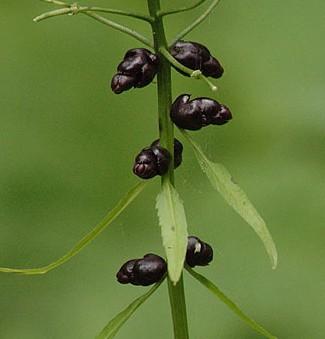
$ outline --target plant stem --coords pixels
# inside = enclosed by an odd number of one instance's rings
[[[170,181],[174,186],[174,163],[173,159],[174,155],[174,133],[173,124],[170,118],[170,108],[172,103],[171,82],[171,67],[169,61],[160,53],[160,48],[167,48],[167,42],[162,17],[159,17],[160,7],[160,0],[147,0],[149,12],[150,16],[154,18],[152,25],[155,52],[159,55],[160,61],[159,71],[157,77],[158,101],[159,126],[160,142],[163,147],[167,148],[172,156],[172,160],[167,174],[162,177],[162,184],[166,181]],[[174,339],[189,339],[187,319],[185,298],[183,281],[182,276],[176,285],[173,285],[168,276],[168,287],[171,310],[173,320],[174,334]]]
[[[174,337],[176,339],[188,339],[189,337],[187,319],[186,306],[184,288],[183,279],[183,275],[175,286],[168,278],[168,289],[170,301],[172,315],[173,319]]]
[[[171,67],[169,61],[160,53],[160,48],[166,47],[167,43],[162,19],[157,14],[160,9],[160,0],[147,0],[150,16],[155,18],[152,24],[152,30],[153,34],[155,51],[159,56],[160,61],[159,66],[159,71],[157,75],[158,101],[159,126],[160,140],[162,146],[168,149],[172,156],[174,152],[174,135],[173,124],[170,118],[170,108],[172,103],[171,84]],[[161,180],[170,180],[173,185],[174,183],[173,166],[170,166],[168,173]]]

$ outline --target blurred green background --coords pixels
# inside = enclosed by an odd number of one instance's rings
[[[199,269],[229,295],[250,315],[281,339],[325,339],[324,307],[325,291],[325,179],[325,43],[325,1],[275,0],[224,0],[206,22],[187,37],[203,43],[221,60],[226,70],[224,77],[218,82],[220,89],[215,96],[232,108],[234,120],[223,128],[211,127],[192,134],[213,160],[223,162],[245,190],[267,222],[279,250],[279,268],[272,272],[262,245],[249,226],[234,213],[210,186],[197,164],[190,148],[186,142],[183,166],[176,171],[177,187],[185,203],[191,234],[196,234],[213,245],[216,253],[214,262],[207,268]],[[31,267],[47,264],[66,252],[94,225],[137,180],[130,172],[135,154],[157,136],[157,122],[155,85],[114,96],[107,85],[126,49],[142,46],[136,41],[82,16],[57,18],[38,24],[32,22],[33,17],[54,7],[35,0],[0,0],[0,266]],[[105,233],[70,262],[44,276],[23,276],[0,274],[0,339],[92,339],[112,317],[144,290],[133,286],[121,286],[115,282],[115,273],[124,261],[151,252],[163,254],[154,203],[160,185],[157,179]],[[249,339],[260,338],[196,282],[185,275],[191,339]],[[121,330],[118,338],[172,338],[167,290],[165,284]],[[174,74],[173,94],[191,93],[195,96],[211,95],[205,84]],[[166,21],[168,36],[172,37],[199,13],[199,9],[193,12],[171,17]],[[89,4],[146,11],[146,0],[89,1]],[[135,20],[115,18],[149,35],[147,26]],[[165,8],[175,7],[188,1],[161,1]]]

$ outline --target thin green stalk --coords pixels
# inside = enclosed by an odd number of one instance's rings
[[[119,15],[123,16],[127,16],[135,18],[151,23],[154,19],[149,16],[134,12],[129,12],[117,9],[98,7],[90,6],[92,7],[72,5],[70,7],[68,4],[64,5],[61,4],[64,8],[59,9],[47,12],[40,15],[35,18],[34,21],[37,22],[44,20],[51,17],[60,15],[69,14],[73,14],[73,15],[84,12],[99,12]]]
[[[160,0],[147,0],[149,12],[150,16],[154,18],[154,22],[152,24],[152,28],[154,40],[154,47],[156,52],[160,57],[160,66],[157,78],[158,100],[159,124],[160,140],[163,147],[167,148],[173,157],[174,151],[174,133],[173,124],[170,118],[170,108],[172,103],[171,82],[171,67],[169,62],[159,50],[167,47],[167,42],[162,18],[158,16],[160,9]],[[174,339],[187,339],[189,338],[183,280],[182,277],[175,286],[168,277],[168,287],[174,330]],[[167,174],[162,177],[162,185],[165,181],[169,181],[174,185],[173,161],[171,161],[171,165]]]
[[[73,11],[74,10],[70,7],[66,7],[62,8],[46,12],[38,16],[33,19],[34,22],[39,22],[53,17],[65,15],[70,14],[74,14]]]
[[[42,2],[49,3],[60,6],[66,7],[70,7],[70,5],[64,2],[57,0],[41,0]]]
[[[214,0],[204,13],[199,16],[198,18],[182,31],[178,34],[176,36],[172,42],[171,45],[172,45],[181,39],[195,28],[204,21],[218,4],[221,1],[219,0]]]
[[[179,70],[190,76],[191,78],[196,79],[202,80],[207,83],[211,90],[215,92],[218,88],[205,76],[204,76],[200,70],[192,70],[178,62],[169,52],[165,47],[160,47],[160,52],[170,63],[172,65]]]
[[[35,23],[49,18],[64,15],[75,15],[79,13],[86,15],[114,29],[122,32],[133,37],[147,46],[153,49],[153,44],[145,37],[138,32],[128,27],[115,22],[92,12],[88,7],[80,7],[75,4],[70,6],[62,2],[59,2],[64,8],[59,9],[44,13],[37,17],[33,19]],[[150,22],[148,18],[148,20],[151,24],[153,19],[150,18]],[[59,4],[55,2],[47,1],[56,4]],[[103,11],[107,9],[99,8]],[[95,7],[96,10],[94,12],[99,9]]]
[[[194,9],[204,3],[207,0],[199,0],[199,1],[192,5],[193,6],[183,7],[179,8],[165,11],[159,11],[158,16],[162,17],[165,16],[173,14],[176,14],[182,12],[188,11]]]
[[[134,30],[103,17],[97,14],[85,12],[84,14],[112,28],[120,31],[129,35],[133,37],[147,46],[151,48],[153,48],[153,44],[145,37],[140,34]]]
[[[90,6],[92,7],[87,7],[82,11],[99,12],[108,13],[113,14],[132,17],[138,19],[149,22],[149,23],[153,22],[153,18],[149,16],[139,13],[135,12],[123,11],[124,10],[106,8],[98,7]]]

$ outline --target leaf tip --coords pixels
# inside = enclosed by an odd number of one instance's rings
[[[177,284],[180,279],[182,273],[182,269],[180,272],[175,270],[171,271],[173,270],[168,269],[168,274],[171,281],[174,286]]]
[[[276,269],[278,265],[278,258],[277,253],[274,258],[272,260],[272,270],[276,270]]]
[[[271,249],[267,249],[267,251],[269,255],[271,263],[272,270],[275,270],[277,268],[278,264],[278,253],[275,245],[272,239],[272,247]]]

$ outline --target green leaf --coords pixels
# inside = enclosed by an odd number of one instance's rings
[[[187,245],[187,223],[183,203],[174,187],[167,181],[162,184],[162,190],[157,197],[156,206],[158,213],[159,221],[161,228],[162,237],[168,263],[168,272],[171,280],[175,285],[180,278],[183,269]]]
[[[158,288],[161,285],[162,281],[153,286],[150,290],[143,295],[136,299],[126,308],[121,312],[114,317],[106,326],[96,338],[97,339],[109,339],[114,338],[117,333],[124,324],[133,314],[138,308],[140,306],[155,292]]]
[[[268,338],[273,339],[278,339],[274,336],[248,316],[241,311],[241,309],[232,301],[215,285],[212,282],[189,267],[187,265],[186,269],[189,273],[210,291],[215,296],[219,299],[225,304],[241,319],[249,326],[254,330]]]
[[[44,274],[60,266],[69,260],[77,254],[91,242],[119,216],[128,206],[142,191],[147,183],[140,182],[129,191],[117,204],[103,219],[97,226],[85,236],[68,252],[63,256],[48,265],[37,268],[20,269],[10,268],[0,268],[0,272],[9,273],[17,273],[27,275],[33,275]]]
[[[185,131],[181,130],[183,134],[187,139],[193,148],[196,156],[201,168],[205,173],[213,186],[223,197],[232,208],[250,225],[262,241],[269,256],[272,264],[272,268],[275,269],[277,265],[278,254],[272,237],[264,221],[248,198],[244,191],[233,180],[232,176],[222,164],[211,162],[205,155],[201,149]]]

